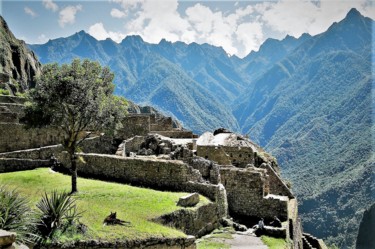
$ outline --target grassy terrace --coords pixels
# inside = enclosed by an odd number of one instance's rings
[[[89,231],[83,237],[75,239],[100,239],[108,241],[134,239],[142,239],[152,237],[167,237],[171,238],[176,237],[186,236],[183,232],[148,221],[151,219],[170,212],[181,209],[175,205],[180,196],[186,195],[186,193],[164,192],[115,183],[79,178],[78,181],[78,188],[79,192],[75,196],[77,202],[78,210],[84,212],[80,221],[89,227]],[[59,191],[70,191],[70,177],[59,173],[52,173],[46,168],[40,168],[35,170],[0,174],[0,185],[4,184],[11,188],[17,188],[18,191],[29,198],[31,207],[35,208],[35,204],[39,201],[44,191],[50,192],[55,189]],[[103,221],[105,217],[109,215],[111,211],[116,211],[119,219],[125,220],[131,222],[131,226],[103,226]],[[209,203],[209,200],[201,196],[201,200],[199,206]],[[71,240],[67,238],[60,238],[63,240]]]

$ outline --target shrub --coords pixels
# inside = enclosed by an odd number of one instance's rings
[[[36,224],[36,229],[44,242],[48,239],[53,239],[55,234],[60,235],[72,227],[78,224],[81,216],[77,211],[75,200],[66,192],[58,193],[57,191],[53,191],[49,196],[45,192],[42,198],[37,204],[38,212],[38,216]]]
[[[0,89],[0,95],[10,95],[10,94],[9,90],[4,89]]]
[[[28,232],[27,232],[32,224],[32,220],[29,218],[31,211],[29,207],[27,198],[20,195],[15,189],[9,190],[4,186],[0,186],[0,229],[16,232],[18,241],[23,242],[31,242],[36,236]]]

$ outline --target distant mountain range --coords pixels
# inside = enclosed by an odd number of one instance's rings
[[[244,134],[249,134],[252,139],[273,153],[282,167],[284,176],[292,181],[294,190],[300,200],[304,229],[342,248],[352,248],[355,244],[359,223],[363,213],[375,200],[375,184],[374,177],[375,161],[372,145],[374,141],[373,109],[375,103],[371,93],[374,89],[372,74],[374,57],[372,50],[375,41],[372,32],[374,21],[361,15],[357,10],[352,9],[342,21],[335,23],[324,33],[314,36],[305,34],[298,38],[287,36],[283,40],[267,39],[257,52],[252,52],[243,59],[229,55],[221,48],[205,44],[160,41],[159,45],[146,43],[138,36],[126,37],[119,45],[110,39],[99,41],[82,31],[69,37],[49,41],[43,45],[28,45],[38,56],[42,63],[67,63],[76,57],[92,59],[110,67],[115,73],[116,92],[137,103],[152,105],[181,121],[183,125],[198,133],[220,127],[225,127]]]

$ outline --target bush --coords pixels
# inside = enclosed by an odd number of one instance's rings
[[[79,225],[79,218],[82,216],[77,211],[75,200],[66,192],[58,193],[57,191],[53,191],[49,197],[46,192],[37,205],[38,211],[38,215],[36,225],[36,229],[43,241],[54,238],[54,235],[61,236],[64,232],[73,230],[71,228],[75,226]]]
[[[4,89],[0,89],[0,95],[10,95],[10,94],[9,90]]]
[[[27,232],[32,224],[32,220],[29,218],[31,211],[29,207],[27,198],[23,197],[15,190],[9,190],[4,186],[0,186],[0,229],[9,231],[16,232],[18,241],[23,242],[30,242],[34,237],[32,233]]]

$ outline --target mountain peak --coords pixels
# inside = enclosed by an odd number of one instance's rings
[[[143,40],[141,36],[139,35],[128,35],[128,37],[127,35],[123,41],[132,42],[143,42]]]
[[[346,18],[353,18],[362,17],[362,14],[355,8],[353,8],[347,13]]]

